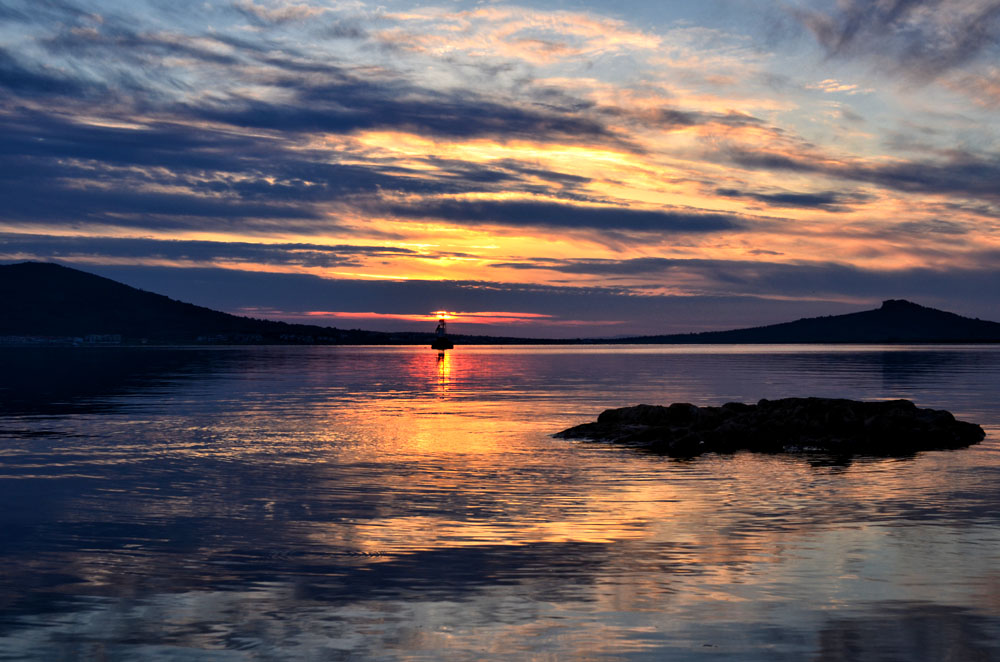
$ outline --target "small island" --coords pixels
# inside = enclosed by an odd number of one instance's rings
[[[868,455],[891,456],[910,455],[920,451],[962,448],[982,441],[986,434],[979,425],[957,420],[949,411],[919,408],[909,400],[865,401],[810,397],[761,400],[756,405],[731,402],[718,407],[676,403],[666,406],[641,405],[607,410],[600,414],[597,421],[575,426],[553,436],[569,439],[586,439],[629,445],[676,457],[690,457],[709,452],[728,453],[744,450],[773,453],[815,452],[842,455]]]

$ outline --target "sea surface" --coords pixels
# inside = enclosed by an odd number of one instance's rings
[[[1000,346],[540,346],[536,347],[459,347],[442,355],[425,347],[0,348],[0,660],[429,660],[467,661],[756,660],[1000,660]],[[984,426],[988,439],[975,447],[895,458],[712,454],[683,461],[597,443],[553,439],[551,434],[617,406],[687,402],[701,405],[805,395],[874,399],[907,398]]]

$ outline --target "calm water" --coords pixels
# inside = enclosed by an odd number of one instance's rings
[[[0,350],[0,660],[958,660],[1000,659],[1000,347],[825,347],[457,348],[442,360],[428,348],[265,348]],[[984,425],[988,440],[971,449],[837,464],[825,458],[739,454],[682,461],[548,436],[613,406],[684,401],[703,405],[794,395],[911,399]]]

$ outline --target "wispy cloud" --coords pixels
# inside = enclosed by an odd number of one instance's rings
[[[251,18],[266,24],[282,23],[312,19],[324,13],[324,9],[307,3],[287,2],[256,3],[251,0],[238,0],[232,4],[234,8]]]
[[[879,62],[918,77],[931,78],[996,51],[1000,34],[1000,3],[990,0],[846,0],[837,3],[836,9],[797,8],[792,11],[811,32],[831,57],[876,57]]]
[[[515,7],[493,6],[458,12],[443,8],[437,8],[391,13],[386,17],[399,22],[399,26],[381,31],[377,36],[381,41],[397,48],[441,55],[459,52],[472,57],[513,58],[534,63],[549,63],[568,60],[573,62],[637,50],[653,50],[661,47],[661,39],[654,34],[646,33],[618,20],[581,12],[557,11],[539,11],[527,6]]]
[[[863,93],[870,93],[874,91],[873,89],[862,89],[859,85],[847,83],[834,79],[825,79],[816,83],[807,84],[805,88],[819,90],[829,94],[838,93],[844,93],[849,95],[853,95]]]

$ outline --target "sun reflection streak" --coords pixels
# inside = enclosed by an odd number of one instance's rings
[[[451,382],[451,374],[452,352],[441,350],[437,356],[437,366],[438,380],[437,389],[440,394],[444,395],[450,390]]]

